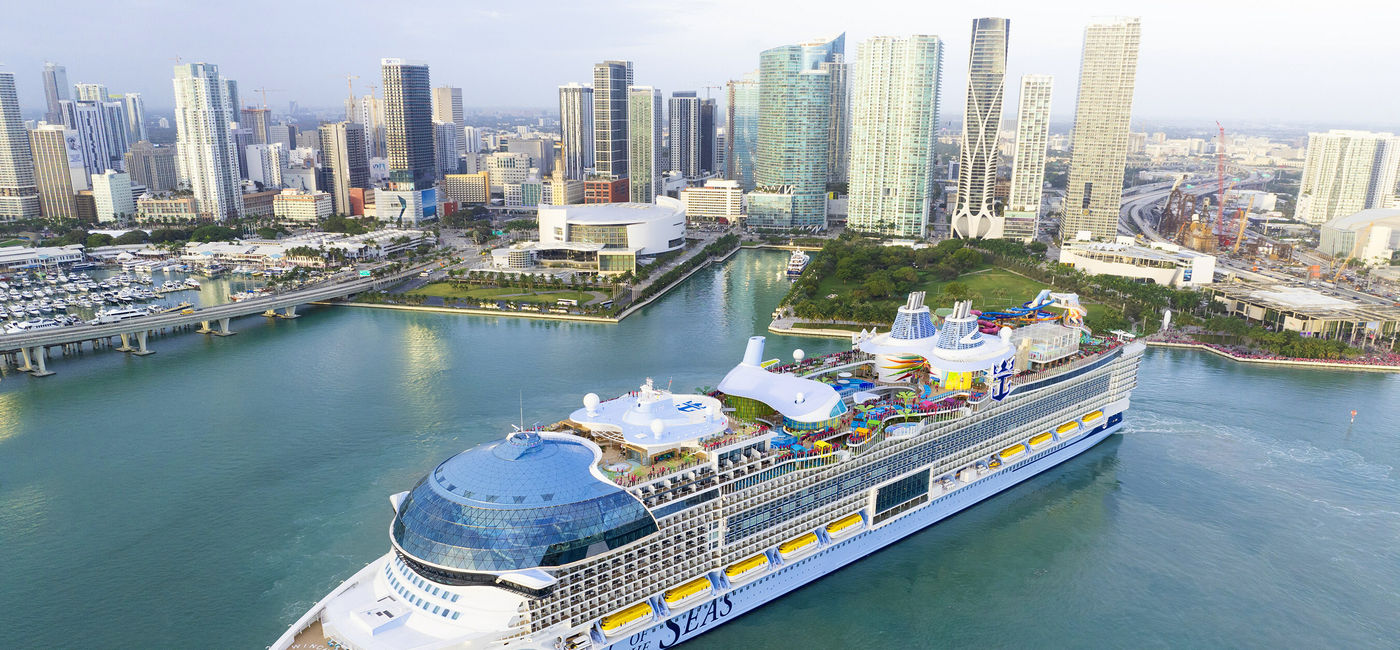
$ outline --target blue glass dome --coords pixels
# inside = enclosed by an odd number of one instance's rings
[[[476,447],[448,459],[417,484],[400,505],[390,533],[396,546],[410,557],[439,567],[472,572],[497,572],[567,564],[637,540],[658,530],[654,519],[638,499],[590,472],[595,460],[594,450],[583,441],[522,431],[500,441]]]

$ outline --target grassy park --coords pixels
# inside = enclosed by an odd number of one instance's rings
[[[448,282],[435,282],[407,292],[408,296],[439,297],[447,301],[463,299],[482,300],[496,299],[509,302],[539,304],[554,304],[560,299],[575,300],[581,305],[596,297],[588,292],[568,289],[531,289],[520,287],[474,287]]]

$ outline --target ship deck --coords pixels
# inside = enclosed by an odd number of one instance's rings
[[[289,650],[299,650],[322,649],[332,647],[326,638],[320,621],[316,620],[295,636],[292,642],[288,647]]]

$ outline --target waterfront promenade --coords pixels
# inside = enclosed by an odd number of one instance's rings
[[[387,275],[365,277],[353,272],[338,273],[315,285],[256,298],[198,309],[191,309],[126,319],[114,323],[77,325],[0,336],[0,363],[15,365],[18,370],[40,377],[51,375],[46,361],[52,349],[59,348],[66,353],[77,353],[85,341],[97,349],[119,339],[121,344],[114,349],[138,356],[153,354],[147,343],[152,333],[173,332],[198,326],[196,332],[228,337],[236,333],[231,328],[232,318],[261,314],[271,317],[296,318],[296,306],[346,296],[387,287],[414,276],[428,266],[420,265]]]

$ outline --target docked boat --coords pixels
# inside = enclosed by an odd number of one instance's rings
[[[150,313],[147,309],[134,307],[98,311],[92,324],[103,324],[114,323],[133,318],[149,315]]]
[[[789,259],[786,270],[787,277],[792,278],[796,278],[800,276],[810,261],[812,257],[801,250],[794,250]]]
[[[576,409],[547,429],[518,430],[425,468],[422,480],[389,497],[393,509],[386,552],[326,595],[290,625],[270,647],[422,648],[457,647],[544,650],[631,650],[673,647],[1075,457],[1121,428],[1144,344],[1074,335],[1075,349],[1049,363],[1016,368],[1016,346],[1006,336],[982,333],[969,304],[961,301],[937,323],[917,293],[900,309],[891,332],[856,336],[851,350],[805,360],[799,369],[766,362],[764,337],[751,337],[744,355],[711,391],[678,394],[646,380],[639,388],[608,399],[587,392]],[[869,422],[894,420],[911,425],[898,436],[870,435]],[[896,396],[906,393],[945,395],[931,411]],[[835,385],[841,373],[853,373],[870,390],[840,392]],[[1046,438],[1045,420],[1070,423],[1072,433]],[[1063,299],[1067,327],[1082,327],[1082,313],[1068,314],[1078,300]],[[920,373],[902,372],[896,360],[918,358]]]

